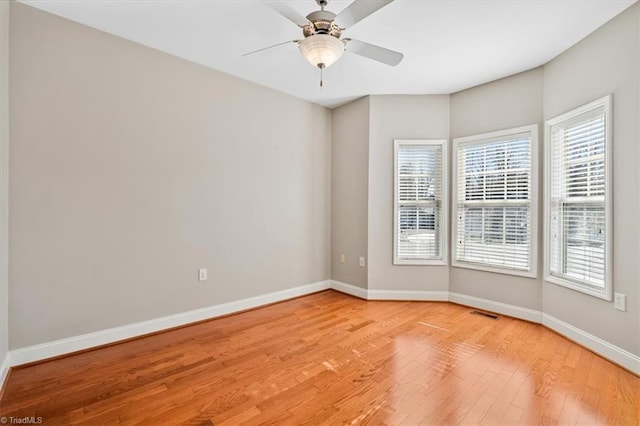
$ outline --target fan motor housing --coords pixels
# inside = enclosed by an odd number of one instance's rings
[[[310,21],[310,24],[303,27],[303,33],[305,37],[317,34],[327,34],[339,38],[342,30],[338,25],[333,22],[337,14],[328,11],[320,10],[308,14],[306,18]]]

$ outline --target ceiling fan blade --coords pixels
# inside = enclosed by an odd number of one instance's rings
[[[385,6],[394,0],[355,0],[350,5],[336,16],[335,21],[341,28],[348,28]]]
[[[281,15],[298,26],[303,27],[309,24],[308,20],[286,4],[282,2],[268,2],[267,6]]]
[[[402,53],[364,42],[357,40],[349,39],[345,39],[347,42],[346,51],[392,66],[398,65],[402,60],[404,56]]]
[[[266,47],[252,51],[249,52],[242,55],[242,57],[244,57],[260,52],[277,47],[287,44],[292,43],[299,43],[299,40],[291,40]]]

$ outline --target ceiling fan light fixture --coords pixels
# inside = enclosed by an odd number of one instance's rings
[[[330,66],[340,58],[344,52],[345,48],[344,43],[336,37],[325,34],[316,34],[307,37],[299,43],[299,49],[303,56],[314,66],[322,69]]]

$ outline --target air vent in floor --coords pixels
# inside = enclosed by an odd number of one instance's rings
[[[480,311],[475,310],[471,312],[471,314],[483,316],[491,319],[496,320],[500,318],[496,315],[491,313]]]

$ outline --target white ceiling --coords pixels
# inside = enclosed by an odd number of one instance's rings
[[[345,31],[342,35],[403,52],[405,56],[403,62],[395,68],[347,53],[325,72],[325,87],[319,88],[319,71],[306,62],[293,43],[243,58],[242,53],[285,41],[303,38],[300,29],[265,5],[265,1],[231,0],[22,0],[27,4],[124,38],[295,96],[327,106],[334,106],[368,94],[444,94],[454,92],[542,65],[559,54],[631,5],[635,0],[473,0],[466,1],[397,0]],[[318,8],[313,0],[285,1],[303,16]],[[327,9],[337,13],[352,2],[344,0],[332,0]]]

